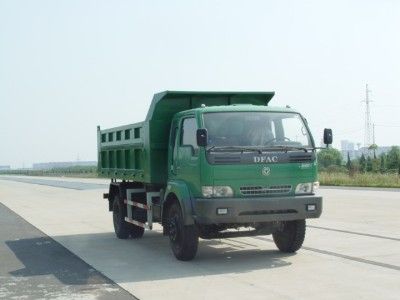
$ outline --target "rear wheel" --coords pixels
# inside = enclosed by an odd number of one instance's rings
[[[125,206],[119,198],[118,195],[114,195],[113,206],[113,219],[114,229],[116,236],[120,239],[126,239],[129,237],[130,233],[130,224],[125,221],[126,212],[126,208]]]
[[[132,207],[132,218],[142,223],[145,223],[147,218],[146,214],[148,213],[144,210],[136,207]],[[130,223],[128,223],[129,227],[129,232],[131,237],[135,239],[141,238],[143,236],[144,232],[144,228]]]
[[[133,224],[128,224],[130,225],[129,232],[130,236],[135,239],[138,239],[142,237],[144,233],[144,228],[139,226],[137,226]]]
[[[283,225],[281,229],[273,233],[273,239],[276,245],[280,251],[288,253],[293,253],[300,249],[304,241],[305,236],[306,224],[306,220],[297,220],[293,221],[287,221],[283,222]]]
[[[168,233],[170,241],[170,245],[173,252],[175,256],[178,260],[187,261],[192,260],[195,256],[197,252],[198,246],[198,240],[199,238],[197,229],[195,225],[189,225],[185,226],[180,206],[176,201],[170,207],[168,211]]]

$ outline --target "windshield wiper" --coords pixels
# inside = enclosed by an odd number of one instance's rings
[[[208,152],[209,152],[215,148],[217,146],[214,145],[205,150]]]
[[[261,155],[263,151],[274,151],[279,150],[287,152],[291,150],[301,150],[305,152],[307,152],[313,150],[313,148],[300,147],[296,146],[287,146],[281,145],[265,147],[252,147],[230,146],[216,146],[214,145],[209,148],[205,151],[209,152],[213,150],[216,151],[239,151],[242,153],[246,151],[257,152]]]
[[[273,146],[266,148],[260,148],[263,150],[282,150],[286,152],[290,150],[301,150],[305,152],[308,152],[308,150],[313,150],[313,148],[300,147],[296,146],[292,146],[276,145],[278,146]]]
[[[253,148],[237,146],[217,146],[213,145],[205,151],[210,152],[211,150],[218,151],[225,151],[223,150],[232,151],[239,151],[242,153],[246,151],[259,152],[257,153],[262,154],[262,149],[258,148]]]

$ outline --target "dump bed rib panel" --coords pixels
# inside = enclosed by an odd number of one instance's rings
[[[210,106],[238,104],[268,105],[275,92],[197,92],[175,91],[166,91],[154,95],[148,112],[145,121],[138,123],[102,130],[98,126],[98,171],[100,176],[111,178],[125,179],[154,184],[166,184],[168,175],[168,149],[169,131],[174,115],[179,112],[199,107],[203,104]]]

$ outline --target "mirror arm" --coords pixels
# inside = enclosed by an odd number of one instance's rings
[[[329,145],[326,145],[326,147],[313,147],[313,150],[324,150],[329,148]]]

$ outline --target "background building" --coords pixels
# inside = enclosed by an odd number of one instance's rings
[[[357,156],[357,150],[355,150],[355,143],[347,140],[342,140],[341,143],[341,151],[343,158],[347,159],[347,155],[349,154],[350,155],[350,159],[355,159]]]
[[[349,153],[351,161],[352,160],[358,158],[363,154],[366,156],[373,156],[373,150],[371,150],[366,147],[360,147],[360,143],[355,143],[348,140],[342,140],[341,143],[341,153],[344,160],[347,160],[347,156]],[[391,146],[377,146],[379,147],[375,150],[377,158],[381,154],[385,153],[385,154],[389,152],[391,148]],[[354,146],[357,145],[357,147]]]

